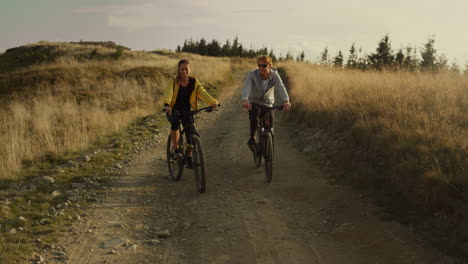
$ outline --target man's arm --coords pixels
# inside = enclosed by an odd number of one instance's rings
[[[245,80],[242,95],[242,106],[250,111],[251,109],[251,105],[249,102],[249,98],[251,94],[252,90],[252,72],[249,72]]]
[[[289,111],[291,106],[289,99],[289,96],[285,87],[279,74],[276,71],[275,75],[276,81],[275,85],[275,89],[279,94],[282,99],[283,103],[283,108],[285,111]]]

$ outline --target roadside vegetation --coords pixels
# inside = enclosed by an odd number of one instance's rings
[[[381,217],[391,219],[396,219],[408,225],[416,232],[423,233],[428,240],[441,249],[467,257],[466,248],[468,226],[465,220],[468,216],[466,208],[468,185],[467,170],[468,156],[468,76],[450,71],[436,73],[430,72],[388,71],[358,71],[293,62],[286,62],[281,65],[286,75],[295,109],[291,117],[304,126],[321,132],[322,139],[314,143],[321,144],[328,160],[333,160],[337,180],[350,183],[357,187],[371,192],[381,205],[388,209]]]

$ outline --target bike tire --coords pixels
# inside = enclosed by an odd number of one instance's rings
[[[195,178],[196,188],[197,192],[202,193],[206,192],[205,191],[206,185],[206,173],[205,160],[201,141],[199,137],[195,135],[194,134],[192,141],[193,147],[192,151],[193,163],[193,167]]]
[[[255,139],[256,145],[254,150],[253,148],[253,158],[255,166],[258,168],[261,166],[262,161],[262,157],[261,140],[261,133],[260,128],[257,128],[257,135]]]
[[[184,163],[183,158],[177,159],[173,159],[171,156],[175,149],[172,143],[171,135],[169,135],[168,138],[167,143],[167,147],[166,156],[168,168],[169,176],[173,181],[178,181],[181,179],[183,172],[184,167]],[[183,141],[182,136],[179,141],[179,148],[182,154],[183,154]]]
[[[273,138],[271,133],[267,132],[265,135],[265,146],[264,151],[265,151],[264,155],[265,173],[266,180],[267,182],[271,182],[273,173],[273,158],[274,154],[273,143]]]

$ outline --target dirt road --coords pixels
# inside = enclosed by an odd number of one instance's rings
[[[47,256],[46,263],[274,263],[364,264],[369,263],[452,263],[448,258],[442,257],[422,246],[412,237],[409,229],[390,222],[382,222],[374,214],[375,208],[348,187],[328,184],[321,169],[303,153],[298,151],[291,142],[287,122],[283,120],[281,113],[277,114],[274,174],[272,183],[265,183],[262,168],[254,168],[250,150],[245,145],[248,134],[247,114],[239,108],[240,86],[232,87],[222,100],[223,105],[219,112],[203,114],[197,122],[204,146],[208,168],[207,191],[201,195],[196,193],[192,170],[186,170],[180,183],[168,180],[165,159],[165,136],[161,139],[158,147],[143,154],[135,166],[129,169],[129,175],[123,176],[115,183],[107,198],[96,206],[71,229]]]

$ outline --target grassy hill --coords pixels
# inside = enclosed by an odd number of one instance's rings
[[[73,43],[58,43],[41,42],[10,49],[0,56],[0,140],[7,143],[0,146],[0,153],[9,153],[0,158],[0,178],[15,178],[15,172],[19,171],[23,164],[40,159],[46,154],[60,155],[69,151],[84,149],[99,137],[113,133],[127,126],[139,118],[159,110],[161,97],[168,77],[175,74],[177,62],[181,57],[192,59],[193,74],[205,83],[206,88],[212,92],[230,78],[231,66],[228,59],[220,59],[208,58],[195,55],[167,53],[163,55],[153,53],[133,51],[110,42],[96,43],[91,42]]]

